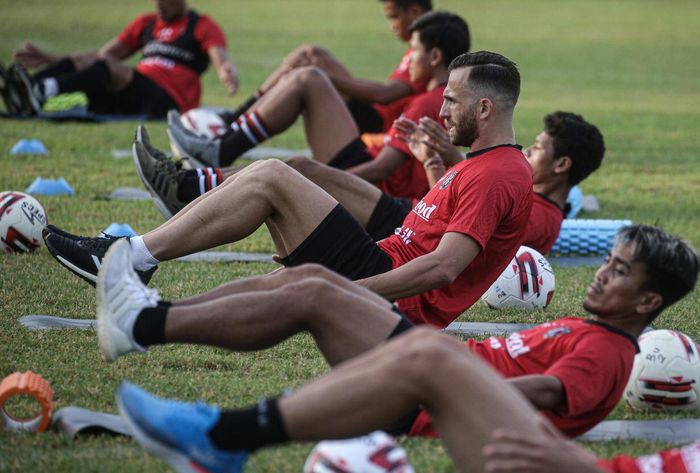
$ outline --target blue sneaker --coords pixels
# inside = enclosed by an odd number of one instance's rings
[[[123,382],[117,392],[117,402],[121,415],[135,439],[148,451],[168,462],[179,473],[235,473],[242,472],[248,456],[248,451],[227,451],[217,448],[210,439],[208,433],[218,420],[220,415],[220,409],[200,403],[194,404],[159,399],[132,383]]]

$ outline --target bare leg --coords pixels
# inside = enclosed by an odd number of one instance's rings
[[[111,85],[114,89],[116,91],[122,90],[130,84],[134,76],[134,71],[132,67],[110,56],[106,56],[101,58],[107,65],[110,73],[111,81]]]
[[[259,350],[275,345],[301,331],[309,331],[328,362],[334,365],[366,351],[385,340],[399,322],[399,316],[392,311],[389,302],[320,266],[308,265],[286,270],[267,277],[250,279],[246,283],[226,286],[228,294],[223,294],[223,287],[208,293],[198,302],[175,303],[168,312],[165,334],[167,343],[193,343],[217,346],[238,351]],[[252,291],[239,291],[242,286],[255,286]]]
[[[288,434],[292,440],[311,440],[351,437],[389,426],[420,405],[430,412],[445,444],[460,471],[483,471],[482,450],[494,429],[506,427],[525,432],[535,437],[544,435],[537,423],[537,414],[529,403],[494,371],[457,341],[448,336],[423,328],[417,328],[404,335],[342,364],[314,382],[279,400],[280,411]],[[333,422],[323,422],[331,417]]]
[[[227,243],[241,240],[252,233],[264,223],[268,223],[280,256],[285,257],[307,238],[338,203],[320,188],[280,161],[268,160],[253,164],[227,180],[223,184],[192,202],[174,218],[143,236],[145,245],[154,257],[162,261],[171,259]]]
[[[286,163],[308,179],[323,189],[346,208],[362,226],[366,227],[374,209],[379,201],[382,193],[376,186],[348,172],[336,169],[315,161],[304,158],[293,158],[286,161]]]

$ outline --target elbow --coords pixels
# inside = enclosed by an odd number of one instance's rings
[[[456,280],[459,275],[453,271],[448,268],[444,267],[446,265],[439,265],[431,271],[431,285],[434,288],[438,288],[447,286],[451,284]]]

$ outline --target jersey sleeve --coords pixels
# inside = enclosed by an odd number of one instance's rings
[[[218,46],[226,49],[226,39],[224,34],[217,23],[213,21],[210,17],[204,15],[200,17],[194,32],[195,39],[198,41],[203,52],[207,52],[212,47]]]
[[[590,337],[580,341],[572,351],[551,366],[543,374],[557,377],[564,386],[567,403],[566,416],[578,416],[590,411],[592,407],[598,405],[612,393],[615,384],[623,375],[623,370],[624,363],[609,358],[613,354],[618,358],[622,356],[614,347],[605,348],[607,344],[595,341],[595,337]]]
[[[144,29],[150,20],[154,18],[154,14],[145,14],[138,17],[126,26],[122,32],[118,35],[117,39],[132,50],[136,51],[142,47],[141,40],[141,35]]]
[[[417,123],[421,117],[428,117],[440,123],[443,121],[439,119],[439,104],[437,107],[434,99],[428,94],[423,94],[413,99],[403,112],[402,116],[411,120]],[[399,138],[400,133],[392,126],[387,133],[387,141],[386,145],[396,149],[408,156],[415,159],[415,157],[409,148],[407,143]]]

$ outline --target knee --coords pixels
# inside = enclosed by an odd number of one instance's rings
[[[425,377],[434,373],[444,377],[443,368],[449,366],[456,357],[469,356],[469,352],[462,344],[451,337],[436,330],[425,327],[417,327],[412,329],[399,339],[400,343],[401,359],[408,364],[417,376]]]
[[[319,264],[309,263],[287,269],[284,271],[288,274],[286,276],[290,282],[301,281],[314,280],[314,282],[321,281],[330,281],[335,274],[327,268]]]
[[[293,157],[285,161],[287,165],[298,172],[304,176],[308,176],[312,174],[314,169],[320,164],[312,159],[301,156],[297,157]]]
[[[295,87],[302,90],[312,89],[317,90],[331,84],[326,74],[319,68],[315,66],[304,66],[296,69],[288,74],[291,87]]]

